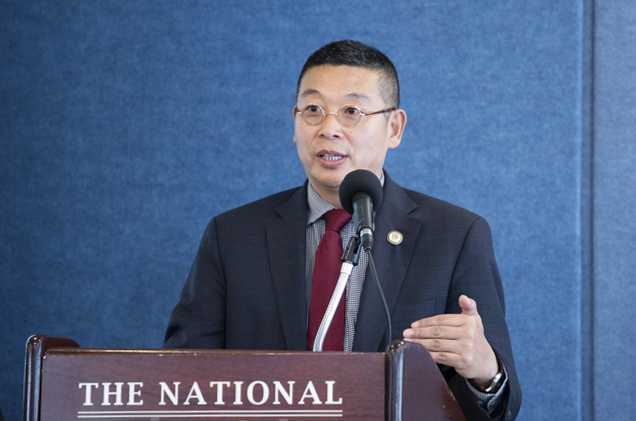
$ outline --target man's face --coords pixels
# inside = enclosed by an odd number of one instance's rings
[[[387,150],[398,147],[406,120],[404,111],[398,110],[390,113],[362,116],[359,122],[352,126],[343,125],[335,115],[328,115],[320,124],[313,126],[306,123],[300,115],[294,112],[295,130],[293,139],[297,146],[298,154],[309,180],[316,191],[324,198],[334,204],[333,197],[337,197],[339,186],[346,175],[353,170],[362,169],[370,170],[380,178]],[[352,105],[367,113],[383,110],[392,106],[383,102],[380,92],[380,73],[359,67],[323,65],[311,68],[306,72],[301,82],[295,111],[302,110],[309,104],[319,105],[326,113],[336,113],[345,104]]]

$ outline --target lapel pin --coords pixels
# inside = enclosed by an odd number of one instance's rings
[[[403,240],[403,234],[396,230],[393,230],[388,233],[387,238],[388,242],[393,245],[400,245]]]

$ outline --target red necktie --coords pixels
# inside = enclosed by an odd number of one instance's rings
[[[325,214],[326,228],[325,233],[319,244],[316,252],[312,282],[308,336],[307,348],[312,351],[316,335],[338,280],[342,263],[341,261],[343,250],[340,231],[351,219],[351,215],[342,209],[333,209]],[[323,350],[342,351],[344,343],[346,294],[343,295],[331,324],[323,346]]]

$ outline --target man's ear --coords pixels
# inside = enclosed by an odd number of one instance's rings
[[[407,116],[405,111],[401,109],[397,109],[391,113],[388,124],[388,133],[389,137],[388,148],[391,149],[397,148],[401,142],[402,135],[407,121]]]
[[[295,123],[296,120],[297,114],[297,106],[294,106],[293,109],[293,113],[292,117]],[[298,143],[296,141],[296,134],[294,129],[294,133],[293,138],[294,143]]]

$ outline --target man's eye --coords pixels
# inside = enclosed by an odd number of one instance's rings
[[[315,114],[321,114],[321,109],[319,106],[315,105],[308,105],[305,109],[304,111],[308,113]]]
[[[344,109],[344,114],[346,115],[355,116],[360,114],[360,110],[354,107],[346,107],[348,108]]]

